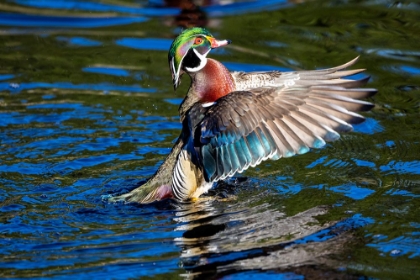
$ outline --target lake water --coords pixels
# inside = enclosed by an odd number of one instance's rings
[[[144,278],[173,279],[188,278],[243,279],[258,277],[262,279],[358,279],[366,277],[384,279],[420,279],[420,3],[413,1],[394,2],[382,0],[360,1],[196,1],[201,7],[191,7],[190,1],[80,0],[3,0],[0,4],[0,278],[103,278],[107,279]],[[148,205],[106,203],[102,197],[125,193],[138,186],[153,174],[170,150],[181,128],[177,108],[188,88],[188,78],[184,76],[182,86],[174,93],[167,61],[167,51],[172,40],[188,24],[205,25],[218,39],[231,39],[234,44],[209,54],[235,71],[317,69],[339,65],[361,55],[355,67],[368,69],[364,74],[372,77],[369,86],[380,90],[372,100],[377,106],[365,114],[367,121],[336,142],[304,155],[264,163],[216,187],[209,195],[211,199],[181,204],[169,200]]]

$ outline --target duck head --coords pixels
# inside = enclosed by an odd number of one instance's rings
[[[174,88],[175,89],[179,86],[181,77],[183,73],[192,73],[203,69],[207,62],[207,55],[211,49],[227,45],[231,43],[229,40],[225,40],[217,41],[206,29],[198,27],[186,29],[174,40],[170,48],[168,56],[169,67],[171,71]]]

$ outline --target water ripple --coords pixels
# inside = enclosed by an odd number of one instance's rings
[[[0,65],[0,268],[2,277],[29,278],[192,278],[277,278],[309,279],[412,278],[418,271],[420,225],[418,221],[420,174],[418,128],[419,90],[418,5],[413,2],[390,4],[385,1],[325,2],[304,1],[298,4],[282,0],[258,1],[212,1],[198,8],[199,13],[189,13],[177,7],[164,7],[168,1],[10,0],[0,4]],[[370,99],[377,106],[370,112],[363,113],[367,121],[355,127],[355,133],[344,134],[340,140],[301,156],[267,162],[217,186],[195,203],[178,203],[168,200],[146,205],[117,203],[109,204],[102,197],[127,192],[143,184],[158,168],[169,152],[181,128],[177,110],[188,88],[187,76],[177,92],[173,93],[166,54],[173,38],[181,29],[175,25],[185,19],[189,23],[195,16],[218,38],[232,39],[233,45],[210,54],[234,71],[250,71],[312,69],[337,65],[362,53],[355,67],[367,68],[371,79],[367,86],[377,88],[379,93]],[[355,79],[367,77],[360,74],[350,78]]]

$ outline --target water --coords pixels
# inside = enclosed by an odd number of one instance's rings
[[[118,278],[159,277],[166,279],[205,277],[228,279],[243,279],[258,277],[281,279],[373,277],[387,279],[412,279],[420,276],[420,221],[419,217],[420,175],[419,123],[420,99],[419,4],[415,2],[363,1],[320,1],[297,4],[283,1],[215,1],[192,11],[183,11],[162,1],[29,1],[11,0],[0,2],[0,276],[16,278]],[[147,205],[105,203],[101,197],[128,192],[151,176],[168,153],[180,130],[177,108],[189,85],[185,76],[181,88],[174,94],[166,58],[169,45],[189,19],[207,26],[218,39],[232,39],[233,45],[213,52],[211,56],[223,62],[232,70],[279,70],[312,69],[335,66],[361,55],[356,67],[367,68],[366,74],[372,77],[369,86],[379,88],[379,93],[371,100],[378,106],[366,115],[367,121],[339,141],[307,154],[274,162],[267,162],[213,189],[206,200],[186,205],[167,201]]]

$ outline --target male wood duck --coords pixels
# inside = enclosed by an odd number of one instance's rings
[[[358,88],[367,83],[369,77],[359,80],[341,78],[361,72],[365,69],[343,70],[356,62],[357,58],[341,66],[323,70],[288,72],[271,71],[265,72],[229,72],[223,64],[207,56],[211,50],[229,44],[229,40],[216,40],[205,28],[192,28],[184,30],[173,42],[168,53],[169,65],[175,90],[179,86],[183,73],[189,74],[192,83],[179,109],[182,131],[171,152],[155,174],[143,185],[126,194],[110,199],[114,201],[122,200],[129,202],[149,203],[167,198],[183,201],[194,200],[210,189],[215,182],[232,176],[269,159],[274,160],[308,152],[312,148],[321,148],[329,141],[334,141],[340,137],[338,133],[352,131],[352,125],[364,122],[364,117],[354,112],[370,110],[375,106],[371,103],[357,99],[371,97],[377,92],[374,88]]]

